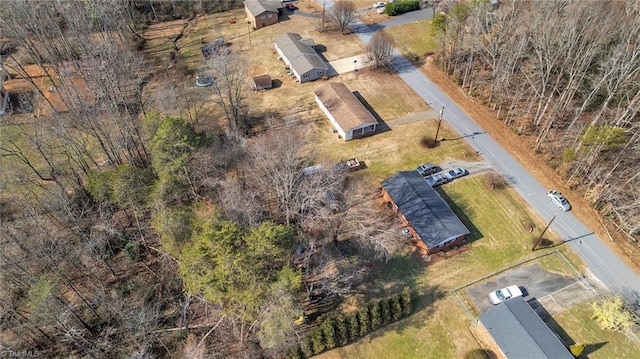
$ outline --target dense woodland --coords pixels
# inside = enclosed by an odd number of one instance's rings
[[[439,2],[440,13],[436,14],[433,28],[441,44],[443,69],[453,76],[467,92],[498,112],[498,118],[518,134],[535,137],[534,151],[543,155],[553,167],[605,217],[615,224],[626,239],[635,242],[640,238],[640,73],[640,7],[637,1],[504,1],[497,10],[487,2],[477,1],[471,2],[443,0]]]
[[[147,24],[235,6],[228,1],[77,1],[67,2],[12,0],[0,7],[0,32],[6,39],[1,50],[3,73],[24,73],[26,64],[42,66],[52,91],[59,93],[65,108],[51,103],[52,115],[18,114],[2,118],[0,222],[0,341],[14,351],[35,350],[44,357],[139,358],[164,357],[279,357],[314,327],[339,338],[354,340],[388,316],[396,320],[410,311],[406,291],[400,296],[370,303],[356,314],[332,318],[336,332],[322,322],[346,294],[366,277],[370,258],[386,259],[398,243],[392,215],[370,204],[378,195],[376,189],[354,189],[344,168],[315,157],[298,125],[249,114],[245,101],[247,63],[234,53],[219,52],[204,65],[217,77],[211,93],[223,122],[209,122],[189,109],[191,98],[178,87],[147,93],[148,84],[159,78],[171,83],[175,69],[155,74],[140,51],[142,31]],[[500,111],[502,120],[520,132],[537,136],[539,150],[630,236],[638,236],[638,98],[638,15],[628,3],[586,2],[521,2],[494,11],[481,5],[459,5],[453,1],[448,13],[438,16],[446,68],[466,89]],[[46,92],[35,93],[35,101],[47,104]],[[317,349],[329,344],[301,340]]]
[[[26,74],[28,65],[39,65],[49,87],[22,104],[23,112],[3,117],[0,241],[0,340],[7,349],[47,357],[134,358],[179,357],[280,357],[310,329],[318,325],[368,273],[362,257],[385,259],[395,245],[392,215],[371,214],[378,209],[368,205],[379,193],[349,189],[346,167],[315,158],[298,127],[277,119],[249,117],[245,102],[247,63],[238,54],[219,51],[203,65],[218,80],[210,87],[217,117],[226,121],[205,121],[203,115],[190,110],[192,99],[175,79],[185,76],[176,69],[154,73],[139,46],[145,24],[235,5],[226,1],[99,1],[41,2],[16,0],[3,3],[0,9],[3,75]],[[350,336],[352,340],[378,325],[410,312],[408,293],[371,304],[388,315],[367,323],[360,313]],[[294,357],[336,345],[315,340],[315,344],[292,351]],[[336,330],[346,341],[346,317],[338,317]],[[156,80],[174,85],[145,90]],[[50,108],[51,115],[43,115],[33,104]],[[47,93],[58,93],[62,104],[53,102]],[[326,324],[319,338],[327,339]]]

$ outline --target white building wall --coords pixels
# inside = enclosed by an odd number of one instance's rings
[[[344,140],[351,140],[351,133],[345,133],[344,131],[339,125],[328,109],[327,109],[317,95],[315,96],[316,100],[316,101],[319,106],[323,111],[339,134]]]

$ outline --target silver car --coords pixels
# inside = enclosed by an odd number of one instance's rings
[[[465,169],[459,168],[455,168],[455,169],[448,171],[446,174],[449,179],[452,180],[465,176],[467,173]]]
[[[552,202],[564,212],[570,211],[571,207],[571,206],[564,196],[560,193],[555,190],[552,190],[547,193],[547,195]]]

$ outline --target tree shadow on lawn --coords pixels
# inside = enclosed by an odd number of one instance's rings
[[[398,293],[406,286],[410,288],[412,295],[412,303],[413,307],[412,314],[408,317],[398,322],[398,326],[396,330],[400,331],[408,327],[422,327],[424,324],[422,319],[418,320],[411,320],[415,313],[422,312],[420,316],[425,315],[423,311],[435,302],[446,295],[446,291],[441,290],[438,286],[430,286],[418,282],[419,278],[424,275],[425,268],[419,255],[414,250],[410,254],[404,253],[395,255],[385,263],[378,264],[373,267],[367,281],[362,284],[358,290],[365,295],[365,302],[372,300],[386,298],[393,294]],[[379,330],[371,334],[373,336],[381,336],[383,332]]]
[[[442,188],[435,189],[442,198],[449,206],[456,215],[470,232],[466,238],[465,243],[470,243],[480,239],[485,238],[481,231],[477,228],[469,218],[471,216],[475,213],[473,209],[469,206],[467,202],[459,198],[457,198],[455,202]]]

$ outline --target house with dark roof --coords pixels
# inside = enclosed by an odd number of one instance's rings
[[[278,54],[279,58],[283,60],[286,65],[299,82],[304,82],[311,81],[328,76],[328,67],[324,60],[316,53],[313,39],[309,38],[302,38],[301,34],[291,33],[285,33],[274,39],[275,48]]]
[[[422,250],[423,254],[430,255],[462,244],[466,237],[470,232],[442,198],[423,178],[416,170],[400,172],[382,182],[382,190],[383,198],[388,204],[400,217],[403,223],[407,226],[417,245]]]
[[[522,297],[516,297],[507,300],[493,307],[479,317],[479,321],[482,325],[478,328],[487,332],[495,345],[490,345],[499,351],[503,358],[516,359],[573,359],[574,357],[558,337]]]
[[[254,29],[260,29],[260,28],[278,23],[279,15],[281,14],[283,7],[282,3],[278,0],[246,0],[244,2],[245,12],[249,21],[252,25]]]
[[[345,140],[349,140],[366,136],[375,133],[378,122],[357,97],[342,83],[329,83],[314,90],[316,102],[328,118],[339,136]]]

